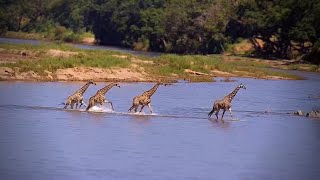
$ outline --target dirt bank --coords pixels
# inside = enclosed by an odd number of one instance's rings
[[[160,79],[165,79],[169,81],[175,81],[180,79],[184,79],[192,82],[199,81],[212,81],[214,77],[223,77],[227,78],[234,77],[244,77],[266,79],[295,79],[288,76],[283,76],[273,73],[266,72],[261,72],[259,68],[264,67],[264,63],[269,65],[266,67],[283,67],[296,62],[284,61],[273,61],[244,58],[233,56],[212,57],[211,61],[220,62],[220,64],[213,65],[208,62],[206,56],[200,57],[193,59],[171,55],[165,60],[157,58],[148,58],[123,54],[112,53],[105,51],[83,51],[71,48],[67,49],[34,47],[34,48],[25,47],[21,48],[19,45],[18,48],[2,46],[5,48],[0,48],[0,80],[60,81],[86,81],[90,79],[97,81],[108,81],[113,80],[129,82],[137,82],[156,81]],[[171,62],[170,58],[177,58]],[[236,68],[240,66],[245,68]],[[221,63],[224,64],[219,68]]]
[[[19,69],[15,68],[4,67],[0,67],[0,80],[30,80],[43,81],[86,81],[92,79],[96,81],[111,81],[115,80],[123,82],[138,82],[157,81],[150,77],[147,73],[143,72],[135,72],[128,68],[115,68],[109,69],[99,68],[83,67],[79,67],[63,69],[59,69],[55,72],[46,71],[45,70],[43,74],[39,74],[32,71],[22,72],[21,73]]]
[[[135,60],[135,64],[133,62],[129,68],[107,68],[85,67],[78,67],[62,69],[59,69],[54,72],[52,72],[45,70],[41,73],[37,73],[33,71],[24,71],[20,68],[16,67],[0,67],[0,80],[20,80],[53,81],[85,81],[90,79],[94,79],[96,81],[106,81],[110,80],[127,81],[153,81],[153,79],[145,72],[143,68],[138,66],[137,63],[142,63]],[[12,52],[5,51],[0,49],[0,63],[6,63],[13,64],[23,61],[34,60],[38,58],[32,53],[21,50],[11,51]],[[66,51],[62,51],[57,49],[49,49],[45,55],[46,56],[61,58],[68,58],[74,56],[79,55],[79,52]]]
[[[44,71],[44,73],[38,74],[33,71],[21,72],[19,68],[0,67],[0,80],[15,80],[38,81],[86,81],[92,79],[96,81],[114,81],[114,80],[122,82],[154,82],[160,79],[165,79],[169,81],[173,82],[179,79],[179,77],[155,77],[149,74],[144,71],[131,70],[136,68],[136,66],[132,66],[132,68],[113,68],[109,69],[90,67],[79,67],[63,69],[58,69],[56,72]],[[234,77],[239,77],[237,75],[225,72],[214,70],[209,74],[204,74],[200,72],[192,71],[186,69],[186,72],[190,73],[189,78],[185,80],[194,81],[212,81],[214,77],[223,77],[227,78]],[[271,79],[284,80],[290,78],[286,78],[278,76],[264,76],[259,79]],[[255,78],[248,73],[247,75],[243,75],[242,77]]]

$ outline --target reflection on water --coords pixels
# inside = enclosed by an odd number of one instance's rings
[[[319,94],[320,86],[319,75],[306,73],[310,80],[294,81],[239,79],[235,78],[236,82],[192,83],[181,83],[159,88],[152,98],[152,104],[156,115],[148,115],[149,111],[145,109],[145,115],[130,115],[127,111],[131,105],[133,97],[152,87],[153,83],[122,83],[121,88],[111,89],[107,94],[108,99],[112,101],[116,112],[110,112],[108,104],[100,108],[103,112],[91,112],[63,110],[60,103],[83,84],[76,82],[70,83],[54,82],[42,83],[20,82],[0,82],[0,175],[1,179],[46,179],[50,178],[61,179],[317,179],[320,175],[320,163],[317,159],[320,149],[320,121],[294,116],[291,113],[299,109],[306,111],[311,110],[319,104],[319,99],[309,98],[310,94]],[[214,100],[219,99],[232,91],[241,82],[245,83],[247,90],[240,90],[233,101],[233,111],[236,121],[232,120],[228,113],[225,114],[225,122],[206,119]],[[85,101],[105,84],[101,83],[94,87],[90,87],[85,94]]]

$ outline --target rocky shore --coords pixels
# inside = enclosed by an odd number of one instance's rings
[[[320,110],[315,110],[305,113],[302,111],[300,110],[296,112],[295,111],[294,115],[301,116],[305,116],[311,118],[315,118],[320,119]]]

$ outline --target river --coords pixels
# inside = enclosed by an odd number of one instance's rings
[[[38,82],[0,81],[0,179],[7,179],[199,179],[320,179],[320,163],[318,156],[320,149],[320,121],[292,115],[292,113],[300,109],[306,112],[320,108],[320,75],[315,73],[293,72],[307,79],[298,81],[284,80],[263,80],[240,78],[233,78],[234,82],[224,82],[217,77],[216,82],[204,83],[176,83],[170,86],[161,86],[152,97],[152,103],[155,114],[150,115],[147,106],[143,114],[134,115],[126,113],[132,103],[132,98],[152,87],[154,83],[121,83],[121,88],[110,89],[106,97],[114,103],[115,112],[111,112],[109,106],[95,108],[97,112],[71,111],[63,110],[61,104],[69,95],[82,86],[84,82]],[[214,100],[219,99],[229,93],[241,82],[247,86],[246,90],[241,89],[233,100],[234,121],[226,111],[225,122],[208,120],[207,115],[211,109]],[[85,95],[85,101],[105,84],[101,82],[96,86],[90,86]],[[8,39],[9,43],[23,43],[40,44],[40,41]],[[83,48],[96,48],[95,46],[77,45]],[[0,38],[0,42],[7,43],[5,38]],[[108,47],[98,47],[104,49]]]
[[[127,113],[133,97],[152,87],[154,83],[121,83],[121,88],[113,88],[107,94],[107,98],[113,102],[115,112],[110,112],[108,104],[100,108],[101,112],[64,111],[61,104],[72,93],[84,84],[80,82],[0,82],[0,179],[7,179],[318,179],[320,175],[320,163],[318,156],[320,149],[320,121],[292,115],[292,112],[299,110],[308,111],[319,107],[319,99],[311,97],[319,96],[320,84],[319,74],[309,73],[302,73],[308,80],[291,81],[281,80],[265,80],[234,78],[235,82],[226,82],[220,81],[209,83],[177,83],[170,86],[161,86],[152,97],[152,103],[155,114],[150,115],[147,106],[143,115],[132,115]],[[207,119],[207,114],[211,109],[213,101],[231,92],[241,81],[248,89],[239,91],[233,102],[234,121],[226,111],[225,122]],[[85,101],[105,84],[99,82],[96,86],[90,86],[85,95]]]

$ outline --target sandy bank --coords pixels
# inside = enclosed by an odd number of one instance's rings
[[[177,58],[173,64],[170,60],[165,61],[143,58],[122,54],[114,54],[99,52],[100,56],[95,57],[91,51],[77,51],[73,49],[68,50],[54,49],[30,49],[32,50],[10,48],[12,49],[0,49],[0,65],[3,64],[0,68],[0,80],[14,80],[37,81],[86,81],[92,79],[96,81],[107,81],[134,82],[148,82],[157,81],[163,79],[173,82],[182,79],[192,82],[200,81],[205,82],[213,81],[214,77],[223,77],[227,78],[234,77],[243,77],[265,79],[291,79],[269,73],[257,75],[255,70],[259,68],[246,70],[234,68],[237,66],[230,66],[229,72],[225,72],[213,65],[210,67],[205,60],[202,61],[204,64],[195,65],[196,61]],[[223,56],[223,63],[242,62],[243,64],[253,62],[273,64],[271,67],[284,66],[293,62],[281,61],[253,60],[227,56]],[[123,66],[104,66],[110,62],[121,64],[126,64]],[[169,73],[162,75],[157,71],[159,67],[164,71],[169,71]],[[208,70],[205,72],[195,71],[196,68]],[[90,64],[85,62],[96,62]],[[57,63],[61,66],[55,66]],[[185,69],[180,67],[189,67]],[[197,61],[201,62],[201,58]],[[57,68],[52,68],[54,66]]]
[[[43,74],[39,74],[32,71],[20,72],[19,69],[15,68],[4,67],[0,67],[0,80],[16,80],[39,81],[86,81],[92,79],[96,81],[112,81],[114,80],[122,82],[139,82],[156,81],[150,77],[147,73],[143,72],[135,72],[128,68],[121,68],[107,69],[99,68],[83,67],[79,67],[63,69],[59,69],[55,72],[46,71],[45,70]]]

